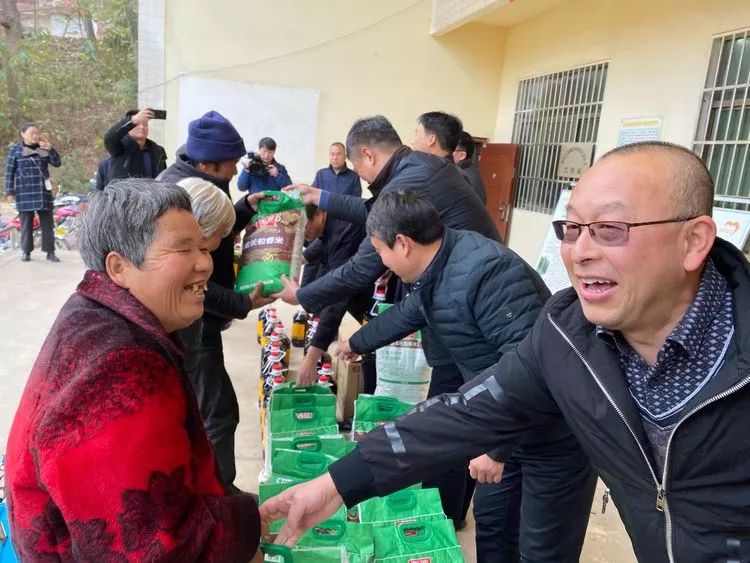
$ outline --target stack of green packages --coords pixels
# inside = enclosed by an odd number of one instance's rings
[[[347,440],[340,434],[332,434],[330,435],[289,437],[271,438],[269,446],[265,458],[265,473],[270,474],[274,472],[273,463],[276,451],[283,450],[306,451],[319,453],[331,456],[337,459],[347,454],[351,451],[356,448],[356,444]]]
[[[358,440],[366,433],[384,424],[397,418],[412,408],[413,404],[403,402],[391,397],[379,396],[360,394],[355,402],[353,423],[352,428],[352,440]]]
[[[344,546],[328,546],[307,550],[293,550],[285,546],[263,543],[262,542],[260,547],[264,556],[263,563],[344,563],[348,562],[348,558]]]
[[[374,557],[374,543],[371,531],[368,527],[341,519],[332,518],[314,527],[301,536],[295,548],[295,554],[301,551],[336,546],[344,546],[349,563],[371,563]]]
[[[442,506],[438,490],[433,488],[425,489],[417,489],[409,488],[391,494],[385,497],[376,497],[363,502],[356,507],[360,524],[370,525],[374,528],[385,526],[392,526],[407,522],[441,520],[446,519]]]
[[[289,393],[285,395],[281,389],[274,390],[271,398],[270,411],[267,415],[266,420],[268,427],[266,435],[270,441],[276,438],[303,437],[338,434],[338,427],[335,414],[335,397],[328,389],[318,388],[327,393],[300,394]]]
[[[432,521],[419,521],[374,529],[375,555],[374,563],[464,563],[464,559],[460,545],[451,521],[445,519]]]
[[[299,197],[278,191],[269,191],[265,193],[272,198],[261,200],[258,205],[258,213],[253,218],[252,223],[247,229],[243,240],[236,285],[236,290],[241,293],[251,293],[259,282],[263,283],[262,295],[267,296],[280,291],[284,288],[280,277],[284,275],[291,279],[299,276],[303,258],[304,230],[306,219],[304,204]]]

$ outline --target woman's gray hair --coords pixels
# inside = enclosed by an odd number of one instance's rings
[[[193,214],[200,226],[206,238],[210,236],[219,231],[224,239],[232,232],[236,219],[234,207],[229,197],[220,189],[209,181],[196,177],[190,177],[179,181],[178,185],[186,190],[191,199]]]
[[[110,183],[104,190],[93,195],[86,210],[82,215],[82,224],[79,241],[79,249],[84,262],[89,269],[106,272],[106,257],[111,252],[116,252],[140,268],[147,250],[153,241],[156,231],[156,220],[171,209],[182,210],[192,212],[190,197],[183,188],[171,183],[139,178],[129,178]]]

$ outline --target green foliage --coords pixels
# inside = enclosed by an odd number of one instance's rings
[[[19,54],[10,54],[0,34],[0,60],[10,65],[19,87],[17,114],[24,120],[35,121],[61,154],[63,163],[61,168],[52,170],[53,177],[67,191],[85,191],[100,159],[107,155],[103,147],[103,135],[128,109],[135,108],[137,103],[137,0],[77,0],[80,18],[90,17],[99,30],[97,36],[84,39],[52,37],[45,31],[24,35]],[[0,154],[4,154],[8,146],[18,141],[18,124],[11,121],[11,110],[3,68],[0,83]]]

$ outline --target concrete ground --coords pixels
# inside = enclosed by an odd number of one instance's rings
[[[18,251],[0,252],[0,452],[4,451],[11,424],[29,372],[44,340],[61,307],[81,279],[84,267],[78,254],[73,252],[60,252],[61,264],[48,263],[40,251],[34,252],[30,263],[21,263]],[[257,477],[262,463],[258,415],[254,402],[255,397],[259,347],[255,339],[255,317],[237,322],[224,334],[225,355],[228,371],[232,375],[239,399],[242,416],[236,439],[238,477],[236,483],[239,488],[258,493]],[[613,504],[609,504],[605,514],[601,515],[601,497],[603,490],[600,484],[592,509],[590,523],[581,561],[588,563],[631,563],[635,561],[630,544]],[[465,530],[459,534],[468,562],[473,563],[475,559],[473,547],[473,521]],[[292,307],[280,307],[282,319],[291,328]],[[293,362],[298,362],[302,352],[296,348]]]

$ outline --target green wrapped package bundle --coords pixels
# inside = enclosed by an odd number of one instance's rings
[[[403,402],[391,397],[377,396],[372,395],[360,394],[355,402],[353,423],[352,428],[352,440],[358,440],[366,433],[384,424],[397,418],[412,408],[412,404]]]
[[[446,518],[442,506],[438,490],[433,488],[427,489],[405,489],[384,497],[376,497],[358,504],[359,520],[360,524],[369,524],[375,527],[425,520],[442,520]]]
[[[332,463],[339,458],[318,452],[278,449],[272,453],[272,458],[273,474],[298,479],[310,479],[322,475]]]
[[[274,469],[274,452],[282,449],[287,450],[306,451],[315,452],[332,456],[337,459],[342,457],[351,451],[356,448],[356,444],[345,440],[343,436],[338,434],[318,436],[271,438],[268,450],[270,453],[266,455],[266,462],[265,469],[266,473],[271,473]]]
[[[451,520],[442,520],[440,521],[421,521],[373,529],[375,548],[375,563],[461,563],[465,560]]]
[[[336,401],[336,397],[329,388],[322,387],[318,385],[303,387],[297,386],[294,382],[284,384],[276,388],[271,395],[270,407],[269,410],[278,410],[310,406],[323,407],[335,407]]]
[[[338,428],[335,415],[335,405],[321,407],[311,406],[273,410],[267,415],[268,430],[267,435],[272,439],[283,437],[293,437],[338,434]]]
[[[374,556],[374,545],[372,533],[370,528],[340,519],[329,519],[303,534],[296,545],[294,552],[302,551],[312,548],[318,548],[332,546],[343,546],[346,551],[349,563],[370,563]]]
[[[252,224],[247,227],[243,240],[236,287],[239,293],[251,293],[259,281],[264,285],[262,295],[266,296],[283,290],[281,276],[285,275],[290,278],[298,278],[301,269],[306,217],[302,200],[279,191],[269,191],[265,193],[274,198],[261,200],[258,205],[258,213],[253,217]]]
[[[263,563],[346,563],[348,560],[344,546],[328,546],[305,550],[291,549],[285,546],[265,543],[261,543],[260,548],[264,555]]]

